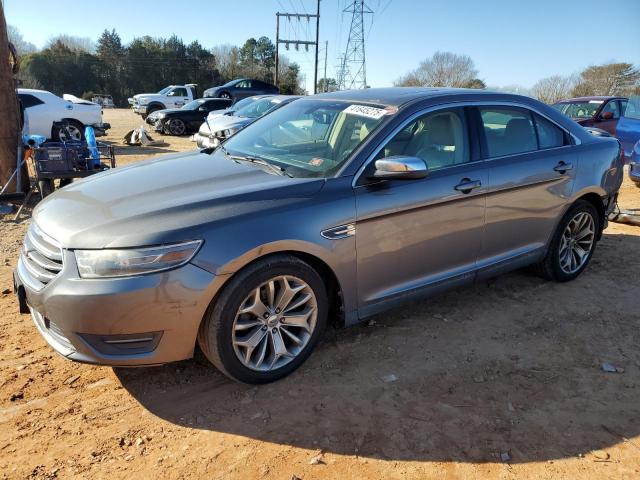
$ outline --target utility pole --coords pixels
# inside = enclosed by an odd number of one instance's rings
[[[318,74],[318,63],[319,37],[320,15],[320,1],[322,0],[317,0],[316,28],[315,56],[314,69],[314,94],[318,93],[317,92]]]
[[[346,13],[352,13],[352,17],[350,31],[344,56],[341,62],[341,68],[337,76],[340,80],[339,89],[361,89],[367,87],[366,78],[365,44],[364,25],[364,15],[374,13],[365,3],[364,0],[353,0],[350,6],[343,11]]]
[[[325,83],[324,88],[324,92],[328,92],[327,75],[327,59],[328,45],[328,41],[325,41],[325,49],[324,68],[324,79]]]
[[[297,51],[302,44],[308,52],[310,46],[315,46],[314,90],[315,94],[317,90],[318,56],[319,34],[320,0],[317,0],[317,14],[311,14],[287,13],[276,12],[276,40],[275,77],[275,85],[279,88],[279,45],[283,43],[288,51],[290,45],[294,45]],[[316,19],[316,36],[315,41],[295,39],[284,39],[280,38],[280,19],[284,17],[290,22],[292,19],[299,21],[304,19],[308,22],[312,19]]]

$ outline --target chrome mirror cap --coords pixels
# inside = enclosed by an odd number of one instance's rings
[[[382,179],[418,179],[426,177],[428,173],[428,167],[424,160],[416,157],[404,156],[393,156],[375,161],[375,169],[371,178]]]

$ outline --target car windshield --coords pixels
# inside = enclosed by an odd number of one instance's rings
[[[227,108],[230,110],[234,111],[234,112],[239,110],[251,104],[256,101],[256,98],[252,97],[248,97],[238,101],[229,107]]]
[[[195,110],[199,108],[204,102],[205,101],[200,99],[198,100],[194,100],[186,104],[182,107],[182,109],[189,110]]]
[[[340,101],[303,99],[294,101],[246,127],[224,143],[225,150],[234,156],[256,158],[276,165],[286,170],[287,174],[296,177],[328,177],[339,170],[364,140],[389,117],[395,113],[395,109],[388,109],[375,105],[363,105]]]
[[[168,87],[166,87],[159,91],[158,94],[162,95],[168,92],[171,88],[169,85]]]
[[[269,98],[265,98],[253,102],[239,109],[235,109],[235,116],[241,117],[252,118],[257,118],[265,114],[272,109],[279,105],[282,101],[281,99]]]
[[[554,104],[553,107],[570,118],[591,118],[603,102],[602,100],[592,100],[588,101],[564,102]]]

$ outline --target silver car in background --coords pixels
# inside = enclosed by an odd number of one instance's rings
[[[215,148],[223,141],[236,133],[247,125],[278,108],[283,106],[300,97],[297,96],[283,95],[266,95],[268,96],[251,97],[240,100],[238,107],[236,108],[231,107],[228,112],[210,117],[203,123],[195,137],[198,147],[203,148]]]
[[[37,328],[53,348],[71,360],[117,366],[151,365],[191,358],[197,342],[208,359],[230,378],[246,383],[265,383],[292,373],[311,353],[328,321],[352,324],[397,304],[532,264],[544,278],[562,282],[574,279],[588,266],[623,178],[621,147],[616,139],[595,137],[552,108],[527,97],[476,90],[395,88],[328,93],[296,100],[245,127],[218,148],[166,156],[100,174],[56,192],[37,206],[14,276],[22,312],[31,314]]]

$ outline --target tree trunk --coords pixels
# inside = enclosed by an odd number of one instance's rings
[[[9,61],[10,53],[8,42],[7,27],[3,8],[0,8],[0,186],[5,185],[16,167],[17,151],[19,136],[19,113],[17,101],[15,78]],[[16,192],[15,176],[13,182],[5,192]],[[23,188],[29,186],[23,182]]]

